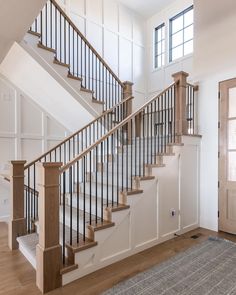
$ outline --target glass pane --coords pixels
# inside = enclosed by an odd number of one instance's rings
[[[165,26],[163,26],[162,29],[162,39],[165,39]]]
[[[193,25],[190,26],[185,29],[184,30],[184,42],[188,41],[189,40],[193,39]]]
[[[191,10],[185,13],[184,16],[184,25],[185,27],[193,23],[193,9],[191,9]]]
[[[172,36],[172,47],[175,47],[183,43],[183,31],[181,31],[177,33]]]
[[[193,40],[189,41],[184,44],[184,55],[185,55],[189,54],[193,52]]]
[[[177,59],[183,56],[183,45],[181,45],[177,47],[172,50],[172,60],[173,60]]]
[[[229,91],[229,118],[236,117],[236,87],[232,88],[230,88]]]
[[[157,47],[157,51],[158,55],[162,53],[162,42],[159,42]]]
[[[163,39],[162,44],[162,53],[166,52],[165,51],[165,41]]]
[[[157,56],[155,56],[155,68],[159,67],[158,66],[157,61]]]
[[[177,18],[173,20],[172,21],[172,34],[182,29],[183,29],[183,15],[182,15]]]
[[[162,38],[162,29],[158,29],[158,40],[159,42]]]
[[[162,59],[161,55],[159,56],[158,57],[158,66],[159,68],[162,64]]]
[[[155,50],[154,54],[157,55],[158,53],[158,47],[156,43],[155,46]]]
[[[228,149],[236,149],[236,120],[231,120],[229,121],[228,122]]]
[[[231,181],[236,181],[236,152],[228,152],[228,180]]]

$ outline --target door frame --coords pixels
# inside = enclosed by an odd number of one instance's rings
[[[232,88],[236,87],[236,77],[228,79],[219,82],[218,87],[218,230],[220,231],[224,231],[229,233],[236,234],[236,231],[232,232],[231,230],[223,229],[221,221],[222,212],[220,212],[222,206],[221,205],[221,191],[222,187],[221,182],[222,173],[223,175],[222,169],[227,169],[227,163],[228,159],[227,150],[228,137],[227,130],[227,126],[224,126],[225,120],[223,123],[222,116],[222,108],[226,116],[227,113],[228,114],[228,92],[225,92],[225,89],[222,89],[227,82],[229,86],[225,88],[228,90],[231,82],[232,84]],[[227,103],[223,106],[227,109],[223,109],[222,104],[222,97],[225,96],[225,100],[227,100]],[[226,177],[227,175],[227,171],[225,173]],[[228,115],[227,115],[227,119],[228,119]],[[223,133],[226,132],[226,134]]]

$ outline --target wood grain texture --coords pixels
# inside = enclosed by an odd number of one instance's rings
[[[149,268],[156,264],[164,261],[180,252],[205,240],[210,236],[217,236],[231,240],[236,242],[236,236],[220,232],[218,233],[203,229],[197,229],[186,234],[144,251],[91,274],[70,284],[49,293],[51,295],[97,295],[110,288],[117,283]],[[27,294],[32,295],[37,295],[41,294],[35,283],[35,271],[28,261],[24,257],[19,250],[10,251],[7,245],[7,223],[0,223],[0,283],[1,281],[0,295],[23,295]],[[193,235],[198,233],[202,235],[196,240],[189,238]]]

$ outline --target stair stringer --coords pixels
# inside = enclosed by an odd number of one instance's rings
[[[39,47],[39,37],[29,33],[27,33],[24,38],[20,43],[20,46],[36,60],[55,80],[62,86],[86,109],[95,117],[101,115],[103,108],[102,104],[97,103],[92,101],[93,96],[91,92],[81,91],[81,81],[72,79],[67,76],[68,74],[69,68],[55,63],[54,62],[55,53],[49,51]]]
[[[79,265],[78,269],[62,275],[63,286],[88,274],[149,248],[175,237],[175,234],[182,234],[186,232],[199,227],[199,219],[198,190],[199,182],[193,170],[197,169],[197,175],[199,171],[199,164],[200,142],[199,138],[189,137],[182,137],[183,145],[179,145],[173,146],[173,154],[167,155],[163,155],[163,161],[166,167],[151,168],[154,179],[140,182],[140,188],[144,192],[141,194],[127,196],[127,203],[131,207],[126,210],[112,213],[112,221],[116,223],[114,227],[96,232],[93,239],[98,242],[98,246],[84,250],[75,254],[75,262]],[[196,222],[190,222],[186,227],[186,219],[187,213],[183,208],[183,202],[188,201],[189,188],[185,189],[185,183],[187,179],[189,183],[187,184],[190,188],[196,179],[196,194],[193,192],[196,204]],[[169,208],[178,204],[179,208],[175,208],[177,213],[176,217],[171,217],[166,205],[162,201],[168,199]],[[186,170],[187,166],[192,160],[196,165],[186,171],[181,171]],[[163,228],[162,224],[169,221],[170,225],[174,225],[173,229],[171,227]],[[163,209],[165,214],[160,214]]]

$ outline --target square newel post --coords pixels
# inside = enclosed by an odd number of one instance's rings
[[[18,244],[16,240],[17,236],[21,236],[26,234],[26,220],[24,216],[24,166],[27,161],[12,161],[10,181],[10,218],[8,230],[8,245],[11,250],[18,249]]]
[[[176,97],[175,107],[176,105],[175,112],[175,117],[176,133],[177,137],[188,133],[187,130],[187,125],[188,127],[187,121],[186,96],[187,82],[187,78],[189,75],[188,73],[181,71],[172,75],[172,76],[177,84],[176,89],[176,94],[175,99]]]
[[[124,81],[126,82],[123,82],[124,87],[123,92],[123,99],[125,99],[131,96],[132,96],[132,89],[133,83],[128,81]],[[132,114],[132,98],[125,103],[124,113],[123,114],[123,119],[127,117],[131,114]],[[131,141],[131,125],[132,124],[128,123],[125,128],[125,129],[127,136],[127,143],[129,144]]]
[[[59,242],[59,209],[60,177],[60,171],[59,169],[63,163],[39,163],[37,166],[37,182],[39,194],[38,206],[39,208],[39,242],[36,248],[36,283],[39,289],[44,293],[51,291],[61,286],[62,280],[60,272],[62,260],[62,248]]]

